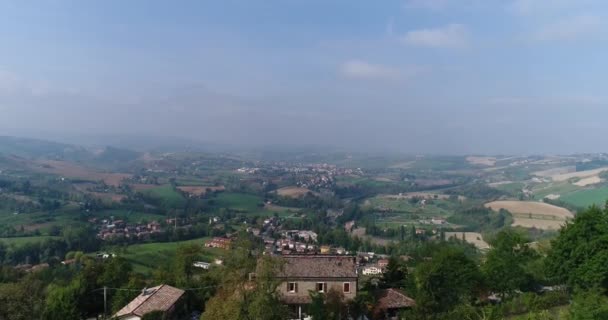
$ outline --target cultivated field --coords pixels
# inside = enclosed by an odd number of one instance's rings
[[[533,228],[545,230],[558,230],[564,225],[566,221],[562,220],[554,220],[540,219],[532,218],[532,219],[519,216],[515,216],[513,219],[513,223],[512,226],[520,226],[526,228]]]
[[[527,201],[493,201],[495,202],[486,203],[484,207],[490,208],[496,211],[503,209],[507,210],[513,214],[533,214],[551,216],[563,219],[572,218],[573,214],[568,210],[564,208],[541,202]]]
[[[465,159],[469,162],[474,165],[493,166],[496,164],[496,158],[492,157],[482,157],[474,156],[470,156]]]
[[[576,167],[572,166],[569,166],[565,167],[560,167],[539,171],[533,172],[532,175],[543,177],[551,177],[563,174],[572,173],[576,170]]]
[[[452,238],[456,238],[462,240],[464,236],[465,241],[474,245],[481,250],[485,250],[490,248],[489,244],[484,241],[482,236],[480,233],[472,232],[446,232],[445,235],[446,239]]]
[[[503,209],[507,210],[513,214],[513,226],[520,226],[530,228],[534,227],[540,229],[559,229],[565,222],[567,220],[573,217],[573,214],[567,209],[541,202],[525,201],[493,201],[495,202],[486,203],[485,206],[496,211]]]
[[[602,181],[600,177],[596,175],[597,176],[593,176],[585,178],[584,178],[574,183],[574,185],[583,187],[586,186],[596,184],[602,182]]]
[[[119,186],[122,180],[129,178],[133,175],[121,173],[107,173],[101,172],[72,163],[64,161],[48,160],[38,161],[31,164],[31,169],[40,172],[48,173],[68,178],[89,180],[90,181],[103,181],[108,185],[115,186]]]
[[[312,192],[311,190],[306,188],[297,187],[293,186],[295,187],[286,187],[276,190],[277,194],[281,196],[296,198],[304,197],[308,192]]]
[[[192,195],[199,196],[204,195],[208,190],[212,192],[217,191],[224,191],[226,187],[222,186],[179,186],[176,188],[184,192]]]
[[[599,175],[601,173],[608,170],[608,166],[603,168],[576,172],[564,173],[550,176],[555,181],[564,181],[568,180],[572,178],[585,178]]]
[[[602,188],[591,189],[576,191],[564,195],[560,198],[561,200],[579,207],[586,207],[590,206],[594,204],[599,206],[603,206],[608,199],[608,187],[600,187]]]

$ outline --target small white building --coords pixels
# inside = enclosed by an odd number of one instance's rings
[[[362,272],[363,275],[378,275],[383,273],[383,271],[380,267],[376,266],[365,266],[367,267],[363,267]]]
[[[194,267],[201,268],[207,270],[210,268],[211,264],[206,262],[198,261],[196,262],[194,262],[193,265]]]

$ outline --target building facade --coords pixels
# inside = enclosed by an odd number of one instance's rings
[[[356,297],[358,280],[356,258],[348,256],[314,255],[299,256],[295,255],[291,256],[283,256],[284,263],[276,276],[282,281],[278,288],[282,301],[290,307],[294,319],[305,319],[308,307],[312,300],[310,296],[311,292],[327,293],[331,291],[339,293],[346,302]]]

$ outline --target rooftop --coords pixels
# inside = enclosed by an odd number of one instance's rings
[[[289,255],[281,257],[285,262],[281,271],[276,276],[280,278],[356,278],[357,274],[355,257],[343,256],[323,255],[291,256]]]
[[[181,297],[184,293],[183,290],[166,285],[162,285],[152,288],[144,289],[140,295],[138,296],[127,305],[117,312],[114,317],[120,317],[128,315],[135,315],[140,317],[147,313],[154,311],[168,311]]]
[[[376,308],[380,310],[397,309],[407,308],[414,307],[416,304],[414,300],[401,291],[396,289],[386,289],[384,290],[378,290],[375,294],[377,302]]]

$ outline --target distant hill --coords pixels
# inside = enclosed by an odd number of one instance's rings
[[[125,166],[139,159],[141,155],[139,152],[115,147],[89,148],[75,145],[37,139],[25,138],[6,136],[0,136],[0,157],[6,158],[10,156],[31,159],[44,159],[61,160],[75,162],[84,162],[102,167],[108,167]]]
[[[90,153],[86,148],[77,146],[43,140],[5,136],[0,136],[0,154],[11,155],[28,158],[45,158],[65,160],[86,158]]]

